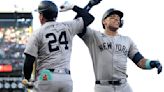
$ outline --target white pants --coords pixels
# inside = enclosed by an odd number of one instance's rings
[[[125,83],[124,83],[120,85],[113,85],[109,84],[107,85],[95,84],[95,89],[94,87],[95,91],[96,92],[133,92],[131,88],[127,82]]]
[[[37,81],[35,87],[35,91],[38,92],[72,92],[73,87],[73,83],[72,80],[71,75],[67,74],[64,74],[52,73],[52,78],[54,79],[50,80],[46,81],[48,80],[45,81]]]

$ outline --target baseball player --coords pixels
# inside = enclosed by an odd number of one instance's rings
[[[26,57],[25,58],[24,69],[23,69],[25,80],[21,82],[25,84],[30,80],[34,62],[36,63],[36,80],[35,84],[36,90],[38,92],[72,92],[72,85],[73,85],[70,73],[70,59],[72,48],[72,40],[73,38],[76,34],[81,32],[83,28],[87,26],[92,22],[93,22],[94,18],[92,15],[80,8],[75,5],[70,4],[65,2],[62,6],[60,11],[72,10],[76,12],[80,17],[71,21],[63,22],[55,22],[56,19],[58,14],[58,9],[56,5],[51,1],[46,1],[41,1],[39,5],[37,10],[39,13],[39,17],[41,25],[42,25],[38,30],[34,31],[29,39],[24,52]]]
[[[105,30],[105,32],[104,33],[88,28],[87,29],[86,33],[79,35],[83,40],[89,49],[93,64],[96,82],[95,80],[95,92],[132,92],[131,88],[127,82],[127,76],[126,72],[127,68],[127,57],[131,59],[138,67],[144,69],[148,69],[157,68],[158,75],[159,74],[160,74],[162,70],[162,66],[159,61],[155,60],[151,60],[147,59],[140,53],[132,39],[126,36],[119,34],[117,30],[123,25],[123,14],[121,11],[111,8],[105,12],[102,18],[102,25]]]

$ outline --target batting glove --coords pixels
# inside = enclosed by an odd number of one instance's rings
[[[162,71],[162,66],[159,61],[153,60],[151,61],[150,62],[150,66],[153,68],[157,68],[157,72],[159,75]]]
[[[90,2],[89,2],[91,6],[92,6],[96,5],[100,3],[100,1],[103,1],[101,0],[90,0]]]
[[[58,11],[62,12],[66,11],[71,10],[73,9],[74,5],[69,3],[68,1],[65,1],[64,4],[63,3],[60,7],[60,10]]]

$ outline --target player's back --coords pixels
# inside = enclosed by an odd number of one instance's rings
[[[76,32],[78,32],[83,28],[80,28],[72,26],[74,23],[75,22],[60,22],[62,23],[56,22],[46,22],[38,31],[35,36],[39,36],[37,38],[38,41],[37,41],[39,45],[38,50],[38,59],[37,63],[39,63],[37,69],[38,70],[39,70],[44,67],[45,68],[68,68],[69,70],[70,63],[70,59],[72,48],[72,40],[74,36],[75,34],[76,36]]]
[[[81,32],[84,26],[82,18],[79,18],[72,21],[64,22],[60,22],[62,23],[51,21],[52,22],[47,22],[41,26],[39,30],[34,31],[29,39],[24,52],[37,58],[37,65],[36,70],[40,70],[44,68],[65,68],[69,69],[70,67],[70,59],[72,48],[72,40],[74,36],[75,35]]]

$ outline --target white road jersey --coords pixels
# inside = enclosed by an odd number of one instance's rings
[[[88,28],[86,33],[82,38],[87,46],[88,46],[91,56],[93,63],[93,64],[95,75],[96,80],[118,80],[116,79],[126,78],[127,76],[126,72],[127,68],[127,58],[128,56],[131,60],[132,59],[134,55],[138,52],[138,48],[137,50],[136,46],[130,38],[126,36],[122,36],[118,34],[119,35],[113,36],[109,36],[103,33],[98,32],[100,31],[95,31],[91,29]]]
[[[24,52],[25,53],[29,54],[37,58],[37,62],[36,71],[38,71],[44,68],[49,68],[47,69],[54,68],[65,68],[70,69],[70,58],[72,50],[72,40],[73,38],[76,34],[81,32],[84,26],[82,18],[80,18],[72,21],[57,23],[59,22],[47,22],[38,30],[34,31],[29,39]]]

